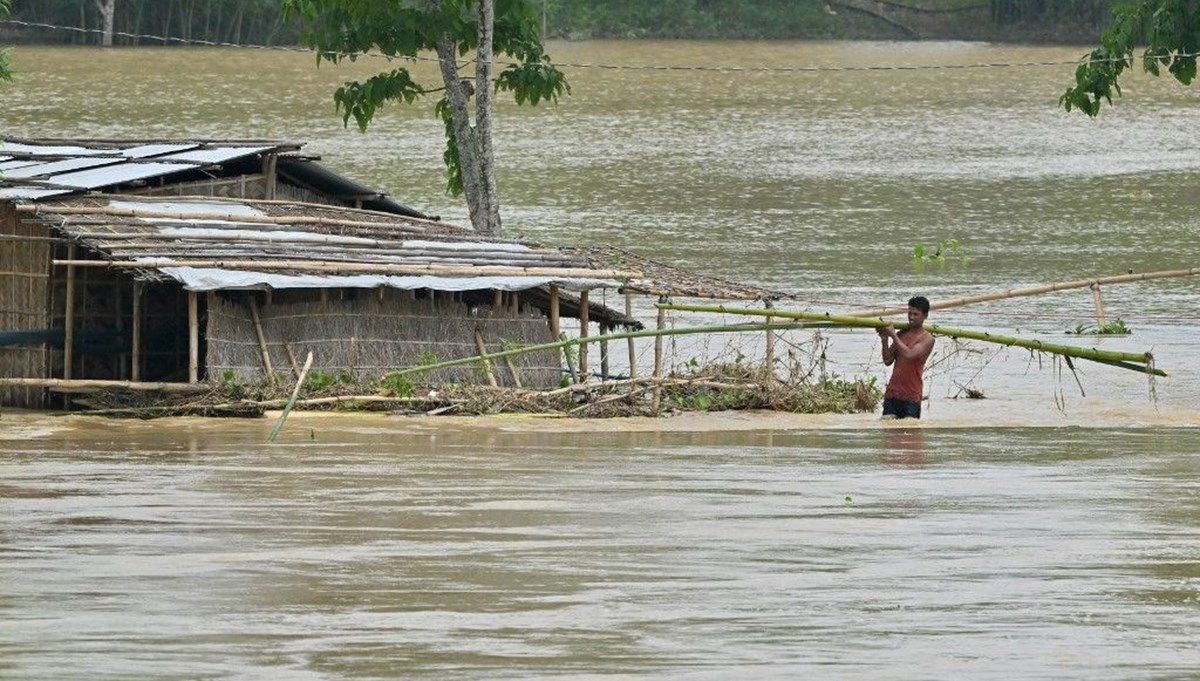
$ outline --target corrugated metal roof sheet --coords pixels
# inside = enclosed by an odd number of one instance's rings
[[[166,175],[175,172],[193,169],[193,165],[176,163],[146,162],[126,163],[47,177],[45,180],[53,184],[84,189],[93,189],[121,184],[137,180]]]
[[[122,155],[128,158],[137,159],[164,155],[196,148],[201,145],[197,143],[150,143],[122,150]]]
[[[38,164],[38,161],[32,160],[8,160],[0,162],[0,172],[4,172],[13,169]]]
[[[61,173],[65,173],[90,168],[118,164],[121,160],[114,158],[83,157],[40,163],[30,164],[5,172],[5,179],[19,179],[46,178]]]
[[[0,187],[0,199],[15,200],[37,200],[50,197],[70,194],[72,190],[58,189],[48,189],[31,186],[27,186],[4,187]]]
[[[332,202],[429,220],[437,219],[395,201],[379,190],[367,187],[323,167],[313,159],[286,154],[299,150],[302,144],[267,140],[221,141],[189,140],[41,140],[0,137],[0,186],[67,186],[77,191],[115,189],[124,183],[169,175],[185,169],[205,170],[213,180],[252,176],[262,172],[257,157],[274,154],[278,161],[275,168],[277,182],[314,193]],[[105,165],[113,166],[112,172],[82,173]],[[172,179],[195,179],[192,175]],[[164,165],[152,166],[153,161]],[[31,197],[38,193],[24,193]]]
[[[174,161],[183,161],[199,163],[214,164],[222,163],[234,159],[256,154],[270,150],[270,146],[257,147],[219,148],[199,149],[177,153],[173,153],[161,156],[159,160]]]
[[[5,153],[12,155],[57,156],[79,156],[116,155],[119,153],[110,148],[96,148],[74,145],[33,145],[5,139],[3,146]]]

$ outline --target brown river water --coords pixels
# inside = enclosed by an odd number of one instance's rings
[[[1095,320],[1087,289],[935,313],[931,322],[1056,342],[1154,354],[1165,380],[1084,362],[1071,369],[1024,351],[938,340],[924,421],[900,426],[869,415],[808,416],[737,414],[608,420],[293,415],[277,444],[264,443],[274,419],[122,421],[5,411],[0,416],[0,679],[949,679],[1192,679],[1200,676],[1200,360],[1195,349],[1200,297],[1195,277],[1103,288],[1105,308],[1134,334],[1100,338],[1063,333]],[[574,93],[555,107],[501,107],[497,141],[508,234],[554,243],[609,242],[699,271],[803,294],[798,308],[824,310],[897,303],[918,292],[937,300],[1057,281],[1200,266],[1200,90],[1135,74],[1118,105],[1095,122],[1054,107],[1083,49],[967,43],[552,43],[550,54],[568,67]],[[465,211],[442,191],[440,127],[428,108],[388,108],[367,135],[342,128],[329,94],[342,80],[386,67],[376,59],[320,70],[306,53],[233,49],[111,50],[17,47],[0,121],[7,135],[118,138],[284,138],[303,141],[330,166],[456,223]],[[780,349],[837,374],[885,378],[870,331],[788,334]],[[744,338],[669,342],[670,362],[725,360],[762,351]],[[955,239],[963,246],[945,263],[914,264],[911,247]],[[590,65],[731,67],[714,70],[601,69]],[[733,322],[680,313],[671,323]],[[966,385],[984,391],[986,400],[962,399]]]

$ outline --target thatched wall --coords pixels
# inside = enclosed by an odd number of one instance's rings
[[[352,374],[357,380],[378,379],[393,370],[478,354],[475,335],[478,328],[489,352],[553,341],[546,319],[538,310],[468,306],[449,293],[410,292],[385,289],[330,291],[324,303],[317,292],[276,292],[269,303],[262,294],[238,293],[213,295],[209,300],[207,324],[207,377],[218,382],[229,371],[244,381],[259,381],[264,375],[262,353],[249,301],[255,295],[273,371],[293,373],[293,359],[301,365],[310,350],[314,355],[314,367],[330,375]],[[547,387],[557,385],[562,374],[559,351],[544,351],[511,358],[523,387]],[[487,378],[476,366],[440,369],[412,383],[483,383]],[[496,380],[503,385],[515,385],[512,368],[502,359],[496,369]]]
[[[49,318],[49,294],[50,242],[27,240],[22,238],[47,239],[47,228],[35,222],[18,220],[11,210],[11,204],[6,204],[0,211],[0,331],[42,330],[50,327]],[[0,347],[0,376],[42,378],[48,375],[48,352],[45,345],[30,347]],[[41,408],[44,404],[45,394],[43,390],[31,388],[0,388],[0,404],[30,408]]]

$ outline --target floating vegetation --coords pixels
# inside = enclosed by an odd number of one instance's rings
[[[1118,318],[1099,326],[1088,324],[1078,324],[1072,329],[1067,331],[1066,334],[1079,335],[1131,335],[1132,331],[1122,319]]]

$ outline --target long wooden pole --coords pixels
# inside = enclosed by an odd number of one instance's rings
[[[627,341],[629,372],[630,378],[636,378],[638,374],[636,364],[636,358],[635,343],[634,339],[630,338]],[[625,290],[625,311],[626,317],[632,319],[632,291]]]
[[[142,312],[143,284],[139,279],[133,282],[131,333],[131,364],[130,379],[135,382],[140,381],[141,375],[142,335]]]
[[[199,379],[199,325],[198,302],[198,294],[193,291],[188,291],[187,296],[189,335],[189,365],[188,374],[190,383],[198,383]]]
[[[262,324],[257,301],[253,292],[249,292],[247,295],[253,323],[260,350],[264,373],[267,380],[273,383],[275,382],[275,375],[271,361],[264,330]]]
[[[1151,353],[1131,353],[1070,346],[1020,338],[926,324],[924,328],[932,334],[989,342],[1106,363],[1131,364],[1122,368],[1137,367],[1137,371],[1166,377],[1166,372],[1153,367],[1153,357]],[[870,328],[893,326],[898,329],[908,328],[908,324],[901,324],[879,318],[868,319],[860,317],[807,312],[772,310],[762,310],[716,306],[661,304],[657,306],[663,310],[670,310],[807,320],[831,323],[843,326]]]
[[[474,332],[474,340],[480,359],[481,364],[485,372],[489,385],[494,387],[499,385],[495,375],[492,364],[486,351],[486,347],[482,332],[478,327]]]
[[[68,265],[65,298],[63,378],[69,381],[72,377],[73,372],[76,290],[76,268]],[[68,256],[73,261],[76,256],[77,245],[73,243],[68,246]]]
[[[89,379],[18,378],[0,378],[0,386],[12,386],[46,388],[58,392],[83,392],[110,389],[121,389],[178,393],[195,393],[206,392],[212,388],[207,385],[184,383],[156,382],[146,382],[115,380]]]
[[[319,260],[276,260],[272,261],[240,260],[198,260],[108,261],[78,260],[73,259],[52,261],[55,266],[132,269],[205,268],[260,271],[267,270],[293,270],[310,272],[337,273],[441,274],[449,276],[534,276],[627,279],[641,279],[642,273],[634,271],[562,267],[491,266],[383,263],[371,263]]]
[[[560,341],[522,347],[415,367],[404,368],[389,373],[392,375],[402,375],[417,374],[442,368],[472,364],[476,364],[484,360],[493,360],[533,352],[571,347],[588,343],[598,342],[604,338],[599,335],[581,338],[567,338]],[[766,331],[768,325],[764,323],[742,324],[675,328],[661,330],[647,330],[609,334],[607,340],[622,340],[628,338],[641,338],[710,333],[736,333]],[[769,326],[776,331],[813,328],[813,324],[805,322],[775,323]]]
[[[1135,274],[1134,273],[1097,278],[1054,283],[1021,289],[1015,289],[948,300],[931,302],[930,309],[950,309],[976,303],[1019,297],[1024,297],[1057,291],[1101,285],[1138,282],[1166,278],[1174,278],[1200,275],[1200,267],[1185,269],[1169,270]],[[865,309],[847,312],[846,316],[865,317],[885,316],[907,312],[907,307],[889,307],[883,308]]]
[[[580,294],[580,314],[579,318],[580,324],[580,339],[586,339],[589,335],[589,311],[588,292],[583,290]],[[586,384],[589,380],[589,375],[587,346],[586,341],[579,345],[578,359],[579,363],[579,381]]]

